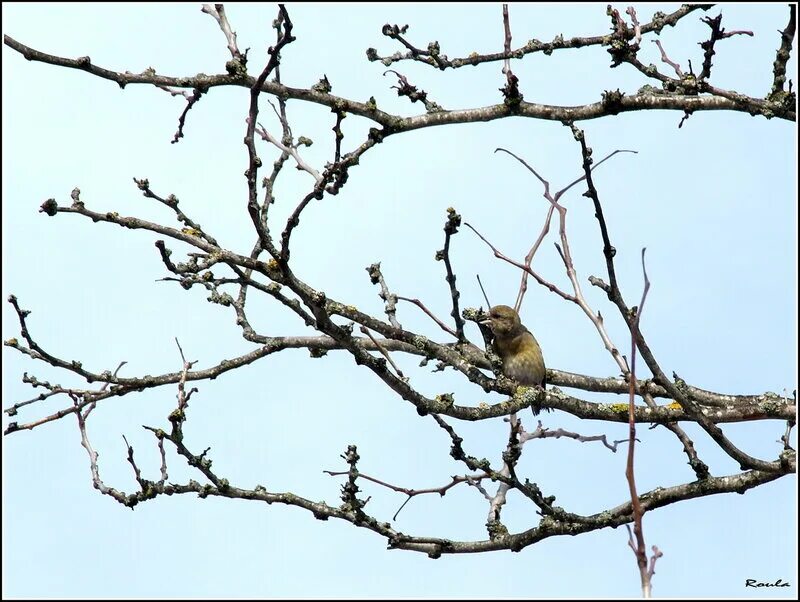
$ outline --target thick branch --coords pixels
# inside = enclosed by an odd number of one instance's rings
[[[777,113],[775,103],[741,95],[733,96],[736,100],[719,97],[703,97],[674,94],[666,95],[647,94],[625,95],[612,105],[604,101],[571,107],[538,104],[522,101],[512,111],[505,103],[479,108],[434,112],[407,118],[385,112],[368,103],[362,103],[311,89],[295,88],[265,80],[260,91],[280,97],[306,101],[367,118],[385,127],[384,136],[412,130],[449,124],[484,122],[512,116],[519,116],[545,120],[578,122],[631,111],[650,110],[709,111],[725,110],[773,116],[795,121],[797,116],[794,110]],[[5,44],[22,54],[26,59],[86,71],[96,76],[116,82],[122,88],[129,84],[143,84],[206,90],[214,87],[231,85],[252,88],[256,81],[252,76],[223,74],[188,77],[161,76],[147,72],[139,74],[117,72],[94,65],[88,57],[72,59],[47,54],[29,47],[6,35],[4,39]]]

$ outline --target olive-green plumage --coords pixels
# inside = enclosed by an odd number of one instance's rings
[[[489,327],[494,335],[493,348],[503,363],[503,374],[525,386],[537,386],[545,387],[546,370],[541,349],[533,334],[522,324],[519,315],[513,308],[503,305],[498,305],[491,308],[486,319],[480,322]],[[534,414],[538,413],[534,408]]]

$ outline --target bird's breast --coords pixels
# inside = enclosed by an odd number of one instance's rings
[[[496,349],[503,361],[503,371],[506,376],[515,380],[524,385],[541,385],[545,378],[545,367],[541,349],[532,335],[527,332],[509,341],[496,341]]]

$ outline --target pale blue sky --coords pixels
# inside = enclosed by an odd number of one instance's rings
[[[241,338],[231,310],[205,302],[206,293],[155,280],[166,275],[151,236],[64,214],[50,219],[37,211],[47,197],[66,203],[77,185],[88,208],[174,223],[168,210],[141,196],[131,178],[148,178],[155,193],[178,195],[185,211],[231,249],[248,253],[254,241],[246,211],[244,121],[250,96],[244,88],[214,89],[190,112],[183,141],[170,145],[184,101],[157,89],[118,85],[79,72],[31,62],[3,47],[3,299],[12,292],[29,311],[31,332],[45,349],[99,372],[126,360],[125,376],[171,372],[181,367],[174,337],[201,368],[253,349]],[[92,489],[87,459],[73,418],[3,438],[3,597],[638,597],[640,581],[624,528],[544,541],[523,551],[431,559],[413,552],[389,551],[379,536],[338,521],[320,522],[299,509],[189,496],[162,497],[129,510]],[[598,169],[596,181],[608,222],[622,291],[633,306],[641,293],[640,249],[646,245],[652,286],[642,326],[663,368],[702,388],[732,393],[782,392],[797,387],[796,124],[735,113],[696,113],[678,130],[678,112],[643,112],[581,123],[597,158],[617,148],[638,149]],[[382,305],[363,268],[378,260],[393,292],[419,298],[444,319],[451,309],[443,265],[432,260],[442,243],[446,207],[452,206],[507,253],[521,258],[537,234],[547,208],[537,181],[512,159],[492,152],[501,145],[526,158],[557,189],[580,175],[580,149],[562,124],[519,119],[423,130],[391,138],[365,155],[339,196],[310,204],[293,238],[295,273],[333,297],[382,317]],[[357,443],[363,472],[406,487],[437,487],[465,469],[448,456],[450,442],[439,429],[341,352],[313,361],[305,351],[290,351],[197,386],[186,427],[187,443],[198,452],[208,447],[218,473],[241,487],[263,486],[337,504],[341,480],[321,472],[347,468],[338,455]],[[662,549],[653,585],[655,596],[796,597],[796,478],[786,477],[752,491],[684,502],[645,515],[646,542]],[[383,23],[411,24],[408,37],[422,47],[435,38],[450,57],[502,49],[501,5],[303,5],[288,5],[298,40],[283,51],[282,76],[286,84],[307,88],[326,73],[336,94],[411,116],[423,109],[397,96],[383,66],[365,59],[367,46],[389,55],[400,48],[379,34]],[[110,69],[178,75],[221,72],[229,56],[221,31],[199,5],[3,4],[3,32],[36,49],[73,58],[84,55]],[[530,442],[518,470],[572,512],[592,513],[628,500],[622,453],[564,439]],[[176,402],[174,387],[103,402],[90,417],[89,430],[106,484],[130,492],[137,486],[125,458],[124,433],[146,478],[158,479],[158,451],[142,424],[163,427]],[[606,88],[633,93],[646,82],[627,65],[611,70],[605,48],[534,55],[513,64],[526,100],[563,106],[595,102]],[[789,14],[785,5],[730,5],[722,7],[724,27],[755,31],[717,44],[713,84],[762,97],[770,88],[775,50]],[[549,367],[598,376],[615,376],[619,371],[583,313],[541,288],[530,288],[522,314],[541,344]],[[412,499],[394,525],[404,533],[465,539],[485,539],[486,501],[473,489],[457,487],[446,495]],[[616,345],[628,349],[624,324],[586,277],[606,275],[595,214],[577,186],[565,199],[572,252],[589,302],[604,315]],[[499,102],[500,63],[443,72],[404,62],[394,66],[447,110]],[[483,303],[473,275],[480,273],[493,303],[514,303],[518,271],[498,261],[468,229],[453,238],[452,255],[464,307]],[[515,5],[510,7],[515,46],[530,38],[601,34],[609,30],[605,4],[569,6]],[[636,476],[640,492],[694,479],[674,435],[640,426]],[[250,47],[250,73],[259,72],[273,34],[274,6],[225,5],[241,49]],[[294,133],[315,140],[303,157],[320,170],[331,156],[333,118],[328,108],[289,103]],[[24,370],[48,381],[77,386],[79,381],[3,348],[3,407],[36,394],[20,382]],[[488,398],[453,374],[414,369],[419,358],[397,358],[415,386],[428,395],[451,391],[462,406]],[[695,13],[660,38],[673,59],[699,70],[708,29]],[[463,425],[452,420],[469,454],[499,462],[508,428],[499,420]],[[726,425],[723,430],[746,451],[771,460],[778,455],[782,423]],[[311,334],[294,316],[250,294],[253,325],[265,334]],[[272,216],[283,220],[311,185],[310,175],[285,168]],[[546,426],[622,439],[628,426],[582,421],[556,411],[541,418]],[[686,427],[714,475],[732,474],[739,468],[698,430]],[[371,515],[389,521],[405,496],[364,484]],[[513,494],[502,518],[513,532],[535,525],[532,506]],[[535,261],[543,276],[568,287],[551,235]],[[399,306],[402,325],[447,342],[446,336],[412,306]],[[345,150],[360,142],[372,123],[350,115],[343,124]],[[170,481],[203,480],[170,455]],[[782,590],[745,590],[745,578],[792,583]],[[15,315],[4,302],[2,339],[18,336]],[[636,5],[641,21],[679,5]],[[23,422],[56,410],[53,402],[19,415]],[[273,132],[278,124],[263,96],[261,120]],[[657,47],[647,41],[641,59],[658,64]],[[267,167],[278,153],[264,144],[258,149]],[[188,249],[172,244],[177,258]]]

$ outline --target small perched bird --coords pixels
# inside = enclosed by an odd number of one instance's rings
[[[503,362],[503,374],[525,386],[538,386],[545,387],[546,371],[541,348],[532,333],[523,325],[517,312],[511,307],[504,305],[496,305],[489,310],[488,317],[480,322],[489,327],[494,336],[493,345],[494,350]],[[538,414],[537,408],[532,407],[534,415]]]

